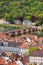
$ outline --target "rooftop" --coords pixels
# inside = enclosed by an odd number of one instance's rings
[[[39,49],[34,51],[30,54],[30,56],[37,57],[43,57],[43,49]]]

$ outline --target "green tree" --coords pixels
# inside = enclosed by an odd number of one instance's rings
[[[8,22],[14,23],[14,20],[18,20],[16,19],[20,16],[23,16],[25,18],[23,19],[28,19],[29,20],[32,15],[36,16],[39,22],[40,22],[41,19],[43,15],[43,0],[0,0],[0,18],[5,18],[5,19],[10,21]]]
[[[37,47],[33,47],[35,46],[29,48],[29,54],[33,52],[35,50],[37,50]]]

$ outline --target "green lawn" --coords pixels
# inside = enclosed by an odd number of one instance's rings
[[[8,28],[19,29],[24,28],[28,28],[26,26],[20,25],[12,25],[0,24],[0,27]]]

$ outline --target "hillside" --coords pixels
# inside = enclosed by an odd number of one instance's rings
[[[0,18],[5,18],[6,20],[14,22],[19,16],[23,16],[25,20],[26,19],[31,19],[29,18],[33,15],[37,17],[39,21],[43,16],[43,1],[41,0],[0,0]]]

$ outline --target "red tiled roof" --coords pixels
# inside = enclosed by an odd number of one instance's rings
[[[28,34],[26,34],[27,37],[33,40],[34,40],[36,35]]]
[[[7,64],[4,62],[6,62],[1,56],[0,59],[0,65],[2,64],[3,65]]]
[[[41,37],[37,39],[41,41],[42,39],[43,41],[43,37]]]
[[[2,38],[3,39],[5,35],[2,33],[0,33],[0,38]]]
[[[17,65],[16,62],[9,62],[8,65]]]
[[[12,56],[12,60],[15,56],[16,60],[19,59],[23,64],[24,65],[25,65],[27,61],[25,61],[27,60],[17,54],[13,54]]]
[[[20,57],[18,54],[12,54],[11,58],[13,61],[14,56],[16,59]]]
[[[43,49],[43,44],[36,47]]]
[[[21,59],[18,59],[24,64],[22,65],[26,65],[26,61],[27,63],[26,59],[21,57]]]
[[[39,37],[41,38],[38,38],[34,41],[38,42],[43,41],[43,37]]]
[[[1,54],[5,56],[9,56],[8,52],[2,52]]]
[[[21,48],[26,49],[28,49],[28,43],[26,42],[22,44],[21,47]]]
[[[34,41],[32,41],[28,44],[32,45],[36,45],[37,43]]]

